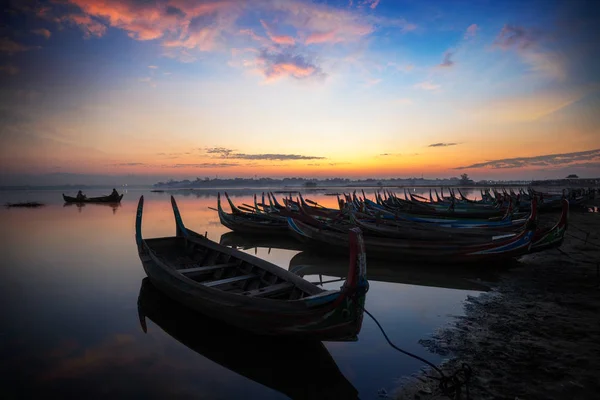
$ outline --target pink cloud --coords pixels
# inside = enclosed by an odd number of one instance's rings
[[[199,3],[185,0],[171,0],[164,2],[137,3],[132,1],[110,0],[68,0],[73,4],[78,6],[86,15],[105,20],[109,26],[125,30],[131,38],[138,40],[153,40],[168,37],[163,44],[167,47],[198,48],[202,51],[212,50],[215,46],[215,41],[220,35],[224,28],[229,27],[231,21],[238,17],[235,11],[237,7],[235,2],[227,1],[216,1]],[[203,26],[195,21],[195,18],[203,16],[214,16],[220,14],[207,26]]]
[[[421,82],[414,85],[415,88],[417,88],[430,91],[439,89],[441,86],[437,84],[435,84],[430,81],[423,81],[425,82]]]
[[[472,38],[476,36],[479,29],[478,25],[476,24],[472,24],[467,28],[465,32],[464,37],[466,39]]]
[[[256,58],[254,63],[248,63],[247,66],[250,66],[260,73],[265,76],[267,82],[271,82],[287,76],[300,80],[311,79],[324,79],[326,75],[319,66],[299,54],[294,54],[287,52],[273,52],[263,51]]]
[[[523,50],[528,48],[536,44],[540,38],[539,32],[519,26],[509,24],[505,24],[495,40],[494,45],[505,50],[515,47],[518,49]]]
[[[309,3],[291,0],[273,2],[271,6],[271,11],[282,13],[281,14],[280,22],[292,26],[298,31],[302,32],[306,38],[305,42],[313,43],[338,42],[342,41],[349,42],[355,41],[373,32],[375,28],[373,23],[369,22],[364,16],[358,13],[321,4]]]
[[[296,40],[292,37],[288,35],[278,35],[274,34],[272,29],[264,20],[260,20],[261,23],[267,34],[267,35],[274,43],[284,45],[294,45]]]
[[[13,54],[14,53],[26,51],[30,49],[30,47],[24,45],[16,42],[8,38],[4,37],[5,38],[0,38],[0,52],[3,53]]]
[[[333,30],[328,32],[317,32],[310,34],[306,39],[304,43],[308,45],[311,44],[330,43],[334,43],[343,41],[343,38],[337,36],[337,31]]]
[[[364,3],[368,5],[371,9],[375,9],[378,5],[380,2],[380,0],[365,0],[365,2]]]
[[[451,67],[455,64],[453,60],[450,58],[453,56],[454,52],[448,50],[444,53],[443,60],[438,66],[438,67],[443,68],[447,68]]]
[[[265,38],[258,35],[251,29],[243,29],[238,32],[243,35],[247,35],[251,37],[252,39],[260,42],[264,42],[265,40]]]
[[[77,25],[84,33],[84,37],[88,38],[92,36],[101,37],[106,33],[106,26],[87,15],[75,14],[72,14],[61,17],[60,20],[62,22],[66,22]]]
[[[30,31],[33,33],[37,35],[44,36],[47,40],[49,37],[50,39],[51,33],[48,29],[40,28],[42,29],[37,29]]]

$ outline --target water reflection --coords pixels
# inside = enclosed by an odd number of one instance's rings
[[[112,210],[113,215],[116,214],[117,209],[121,207],[121,203],[64,203],[63,207],[76,207],[80,213],[84,207],[89,206],[93,207],[97,206],[111,208]]]
[[[168,334],[192,350],[220,365],[251,380],[271,388],[288,396],[293,399],[328,399],[333,398],[358,399],[358,392],[340,371],[335,361],[322,343],[315,341],[294,341],[254,335],[196,313],[176,303],[164,295],[153,286],[148,279],[144,277],[138,300],[138,311],[142,329],[147,332],[146,318],[151,320]]]
[[[439,265],[421,265],[399,261],[368,258],[367,277],[368,281],[376,281],[465,290],[488,291],[491,283],[498,280],[501,269],[497,268],[466,267],[462,268],[454,265],[450,270],[447,266]],[[280,236],[269,236],[251,235],[229,232],[222,235],[220,240],[221,244],[245,250],[253,250],[257,255],[260,250],[268,249],[268,255],[273,250],[294,250],[299,252],[290,259],[288,269],[293,272],[303,277],[313,275],[320,276],[318,281],[312,283],[322,284],[322,276],[335,277],[340,279],[325,282],[343,281],[347,274],[348,256],[335,253],[329,254],[325,251],[315,250],[304,244],[294,239]]]
[[[368,261],[367,272],[368,281],[374,281],[463,290],[488,291],[492,282],[498,281],[500,270],[496,269],[466,268],[454,267],[450,269],[440,266],[411,264],[400,261],[386,261],[373,259]],[[344,278],[347,270],[347,260],[341,257],[333,256],[327,256],[309,251],[304,251],[295,255],[290,261],[289,270],[294,273],[305,278],[311,275]]]
[[[303,250],[307,247],[305,244],[290,236],[282,235],[260,235],[252,234],[252,235],[235,232],[228,232],[221,235],[220,244],[240,249],[246,250],[256,248],[281,249],[299,251]]]
[[[34,398],[46,396],[61,398],[244,398],[281,399],[287,396],[256,379],[259,384],[223,367],[174,340],[147,317],[148,335],[140,331],[136,305],[144,272],[141,266],[134,238],[134,224],[137,201],[142,193],[146,200],[144,237],[172,236],[176,230],[168,195],[140,189],[128,189],[115,216],[104,205],[86,204],[85,208],[64,207],[61,192],[56,190],[0,191],[0,202],[39,201],[48,205],[38,209],[0,209],[0,252],[8,268],[0,268],[0,301],[10,305],[0,316],[3,338],[0,348],[0,373],[9,383],[8,398]],[[386,274],[379,273],[375,260],[369,260],[367,274],[371,284],[365,306],[380,320],[392,341],[408,350],[435,362],[443,360],[418,343],[448,321],[448,315],[462,314],[463,300],[477,291],[446,289],[442,287],[469,287],[452,282],[460,272],[454,268],[439,271],[439,287],[419,286],[435,283],[432,279],[421,280],[430,273],[430,266],[413,267],[409,275],[402,260],[388,261]],[[376,398],[379,389],[393,390],[400,378],[418,371],[422,363],[400,355],[391,349],[374,323],[365,317],[358,342],[322,342],[339,368],[362,398]],[[341,264],[343,274],[347,273],[348,253],[333,258],[320,255],[314,259],[290,237],[278,237],[276,243],[258,236],[240,239],[219,223],[217,212],[211,210],[216,204],[215,190],[198,197],[194,195],[177,197],[179,208],[187,226],[213,240],[239,246],[285,269],[298,265]],[[306,371],[296,371],[294,364],[307,365],[302,353],[292,347],[278,350],[287,356],[272,362],[300,382],[321,382],[318,376],[303,377]],[[253,203],[252,194],[263,192],[227,190],[237,203]],[[201,331],[211,327],[201,325],[194,334],[211,346],[228,333],[205,335]],[[336,197],[313,193],[304,197],[326,206],[336,207]],[[348,385],[337,373],[321,372],[339,386]],[[338,290],[341,283],[323,284],[324,289]],[[283,372],[271,371],[279,381],[287,379]],[[484,277],[487,264],[474,271]],[[90,191],[89,196],[103,195],[103,190]],[[313,275],[304,275],[309,281],[319,279]],[[186,322],[176,319],[176,327]],[[354,396],[354,390],[341,388],[349,393]],[[42,382],[40,368],[47,378]],[[275,357],[261,353],[259,357]],[[372,190],[365,190],[372,199]]]

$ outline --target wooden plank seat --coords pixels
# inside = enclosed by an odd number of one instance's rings
[[[237,261],[232,263],[218,264],[217,265],[197,267],[180,269],[177,271],[185,275],[194,275],[206,273],[213,272],[220,269],[234,267],[238,265]]]
[[[248,291],[240,293],[243,295],[253,297],[263,297],[263,296],[276,294],[284,292],[294,287],[293,283],[285,282],[281,282],[283,283],[276,284],[269,286]]]
[[[200,283],[205,286],[210,287],[238,282],[255,278],[259,278],[260,277],[256,274],[250,274],[246,275],[241,275],[229,278],[222,279],[214,281],[204,282]]]

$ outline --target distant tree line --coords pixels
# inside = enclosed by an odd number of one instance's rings
[[[362,179],[336,178],[312,179],[297,177],[291,177],[278,179],[274,178],[218,178],[212,179],[208,177],[202,178],[198,177],[194,180],[185,179],[179,181],[171,179],[165,182],[159,182],[153,185],[156,188],[190,188],[251,187],[302,187],[309,188],[339,186],[392,186],[396,185],[417,186],[434,185],[438,186],[445,185],[473,185],[474,183],[467,174],[462,174],[460,178],[454,177],[447,179],[402,178],[380,179],[370,178]]]

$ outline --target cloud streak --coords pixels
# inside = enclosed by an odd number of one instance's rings
[[[236,153],[229,156],[229,158],[241,159],[254,160],[311,160],[326,159],[325,157],[313,156],[308,156],[292,154],[250,154]]]
[[[46,38],[47,39],[51,37],[51,33],[48,29],[40,28],[42,29],[37,29],[30,31],[34,34],[42,36]]]
[[[228,162],[228,163],[223,162],[221,163],[183,163],[171,165],[163,165],[162,168],[225,168],[238,166],[241,164],[236,163],[232,163]]]
[[[566,60],[559,53],[549,50],[543,46],[543,42],[547,37],[541,31],[507,23],[501,30],[495,40],[492,46],[506,51],[514,49],[524,63],[530,66],[531,71],[545,77],[560,81],[564,80],[567,74],[566,69]]]
[[[454,53],[450,51],[446,51],[444,54],[443,60],[438,66],[443,68],[452,67],[455,63],[451,59]]]
[[[479,168],[502,169],[507,169],[529,167],[557,167],[571,165],[577,166],[580,165],[587,165],[590,163],[578,164],[578,162],[600,161],[600,149],[578,152],[553,154],[530,157],[523,157],[494,160],[477,163],[466,166],[457,167],[454,169],[474,169]]]
[[[15,53],[27,51],[33,48],[32,47],[26,46],[10,39],[6,37],[2,37],[0,40],[0,53],[6,53],[10,55]]]
[[[441,142],[439,143],[434,143],[427,146],[430,147],[442,147],[455,146],[459,144],[460,143],[445,143]]]
[[[273,30],[264,20],[260,20],[261,23],[267,35],[274,43],[282,45],[293,45],[295,44],[295,40],[292,36],[286,35],[278,35],[274,33],[273,34]]]
[[[215,147],[211,148],[205,148],[204,151],[209,154],[217,154],[220,158],[254,160],[269,160],[273,161],[278,160],[313,160],[326,159],[326,157],[314,156],[309,156],[293,154],[256,154],[236,153],[235,150],[222,147]]]
[[[476,24],[471,24],[466,30],[464,35],[464,39],[470,39],[475,37],[476,36],[479,29],[479,26]]]
[[[431,91],[441,88],[441,85],[437,84],[432,83],[434,82],[428,81],[423,81],[425,82],[421,82],[414,85],[414,87],[419,89]]]
[[[327,76],[318,65],[301,54],[290,51],[273,52],[263,49],[256,59],[255,67],[259,72],[265,76],[267,82],[275,81],[283,77],[290,77],[299,80],[322,80]]]

